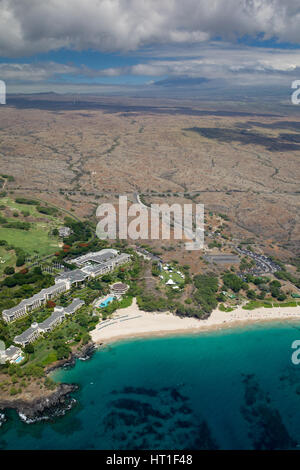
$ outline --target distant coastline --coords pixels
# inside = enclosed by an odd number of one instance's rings
[[[243,326],[249,324],[281,320],[300,320],[300,306],[292,307],[287,307],[259,308],[252,310],[245,310],[240,306],[230,312],[224,312],[218,309],[213,310],[209,318],[203,320],[194,318],[180,317],[169,312],[145,312],[140,310],[134,298],[132,305],[124,309],[117,310],[111,320],[107,320],[104,324],[99,323],[94,330],[90,332],[92,339],[95,344],[106,344],[125,339],[140,337],[159,336],[163,336],[186,333],[195,333],[234,327]]]

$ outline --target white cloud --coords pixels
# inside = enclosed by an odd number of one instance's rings
[[[252,76],[252,80],[265,81],[268,74],[273,80],[281,76],[284,80],[287,75],[299,73],[300,69],[300,55],[297,50],[291,51],[261,48],[233,46],[216,44],[217,45],[205,44],[199,51],[199,57],[181,57],[177,59],[154,59],[131,66],[106,69],[91,72],[96,76],[105,76],[130,75],[158,77],[165,76],[184,76],[193,78],[200,77],[211,79],[216,79],[239,80],[243,82]]]
[[[0,63],[0,75],[1,79],[8,81],[23,81],[38,82],[47,80],[50,78],[61,75],[65,75],[76,74],[80,72],[79,68],[63,64],[52,62],[44,62],[40,63]]]
[[[264,34],[265,39],[276,36],[279,40],[300,43],[300,9],[298,0],[214,0],[60,0],[48,0],[43,2],[39,0],[0,0],[0,54],[7,57],[44,52],[62,47],[80,50],[90,48],[106,51],[128,51],[155,44],[176,44],[197,43],[218,36],[229,41],[237,36]]]
[[[9,83],[26,82],[38,83],[48,81],[52,79],[66,82],[70,82],[69,77],[79,77],[87,83],[95,83],[101,81],[101,77],[136,76],[149,76],[158,81],[163,77],[202,78],[213,80],[225,80],[229,83],[250,84],[265,84],[266,80],[278,84],[282,81],[297,79],[300,73],[300,55],[297,50],[291,51],[249,47],[232,46],[228,44],[209,44],[205,43],[199,51],[199,57],[180,57],[176,59],[165,58],[153,59],[142,62],[135,65],[122,67],[91,69],[84,65],[77,66],[53,62],[25,63],[0,63],[0,77]]]

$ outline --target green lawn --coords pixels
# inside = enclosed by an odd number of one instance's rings
[[[54,238],[47,236],[50,229],[49,225],[45,227],[38,223],[39,224],[32,224],[33,227],[28,231],[23,230],[0,227],[0,239],[5,240],[10,244],[16,247],[21,248],[28,254],[38,254],[43,256],[56,252],[59,246],[58,240]]]
[[[283,307],[295,307],[299,305],[300,305],[300,302],[296,302],[292,301],[288,302],[276,302],[271,300],[269,301],[261,301],[255,300],[257,301],[249,301],[245,306],[241,307],[246,310],[252,310],[258,308],[265,307],[263,308]]]
[[[30,216],[38,217],[39,216],[43,216],[37,210],[35,205],[19,204],[17,203],[12,199],[8,197],[3,197],[5,198],[0,198],[0,205],[4,205],[11,209],[12,210],[16,210],[20,212],[24,211],[28,211],[30,214]]]
[[[219,310],[223,312],[230,312],[234,310],[234,308],[232,307],[227,307],[223,304],[221,303],[219,306]]]
[[[18,229],[2,227],[0,225],[0,240],[6,240],[10,244],[25,251],[29,255],[37,254],[41,256],[45,256],[54,253],[59,247],[59,239],[54,237],[49,237],[49,234],[53,229],[61,226],[63,222],[58,217],[50,216],[46,216],[38,212],[35,205],[18,204],[9,197],[0,198],[0,205],[5,206],[20,213],[20,216],[22,211],[28,211],[30,215],[20,220],[25,221],[34,217],[36,221],[29,221],[30,225],[30,229],[29,231]],[[7,253],[1,246],[0,255],[0,259],[2,256],[6,263],[0,263],[0,272],[1,274],[5,266],[14,265],[15,255],[12,253]],[[19,221],[21,217],[12,217],[6,218],[4,210],[0,210],[0,215],[4,216],[9,222],[13,221],[14,222]]]
[[[52,312],[50,309],[43,308],[33,311],[29,315],[22,317],[15,321],[8,324],[7,327],[9,335],[12,340],[16,335],[20,335],[24,331],[31,326],[32,323],[36,322],[40,323],[50,316]]]
[[[242,308],[246,310],[252,310],[254,309],[263,307],[268,308],[272,308],[272,302],[267,301],[253,300],[252,300],[242,307]]]
[[[57,358],[55,350],[54,350],[50,341],[41,336],[38,340],[33,343],[34,347],[34,352],[30,357],[29,359],[30,363],[37,364],[41,364],[39,365],[45,366],[57,360]]]
[[[76,320],[77,316],[80,312],[76,312],[75,314],[67,318],[59,325],[54,328],[51,333],[39,337],[33,344],[34,348],[34,352],[29,359],[30,363],[37,364],[45,366],[54,362],[57,358],[56,352],[54,348],[54,337],[60,336],[64,342],[68,342],[70,347],[71,346],[79,343],[76,337],[81,336],[87,332],[88,328],[80,325]],[[98,320],[94,318],[93,328]]]
[[[163,270],[160,273],[160,275],[164,278],[160,281],[165,285],[168,280],[171,279],[180,287],[184,285],[184,278],[183,278],[175,271],[180,270],[176,267],[174,267],[172,272],[167,271]]]
[[[14,251],[11,251],[7,252],[4,247],[0,246],[0,275],[1,275],[6,267],[15,265],[16,257]]]

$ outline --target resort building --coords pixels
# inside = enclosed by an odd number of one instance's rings
[[[74,270],[65,272],[61,274],[55,278],[55,283],[56,285],[62,282],[67,282],[70,286],[77,286],[83,283],[87,280],[89,279],[89,274],[80,269],[76,269]]]
[[[121,283],[114,283],[110,288],[111,292],[114,296],[118,298],[120,296],[125,294],[129,287],[127,284]]]
[[[0,363],[10,362],[11,363],[18,363],[22,361],[24,359],[22,355],[22,351],[21,349],[13,345],[3,351],[0,350]]]
[[[64,310],[63,307],[55,307],[54,311],[47,319],[40,323],[39,324],[39,332],[41,333],[45,333],[49,332],[64,320],[65,316]]]
[[[118,253],[117,251],[113,249],[103,249],[97,252],[91,252],[76,258],[72,260],[72,263],[77,265],[79,268],[87,263],[93,263],[102,264],[115,257],[119,254]]]
[[[115,255],[116,250],[102,250],[98,252],[88,254],[71,261],[75,264],[80,265],[84,262],[85,263],[81,268],[66,272],[56,277],[55,282],[58,283],[62,281],[68,281],[72,285],[78,285],[92,278],[111,272],[117,267],[124,264],[130,260],[130,255],[125,253]]]
[[[135,250],[138,255],[143,257],[143,258],[153,262],[159,263],[158,264],[160,268],[162,265],[162,259],[158,256],[157,256],[143,248],[139,247],[136,247]]]
[[[59,231],[59,237],[64,238],[66,238],[70,236],[72,232],[73,231],[69,228],[71,227],[64,226],[60,228],[59,227],[58,233]]]
[[[40,334],[47,333],[51,331],[59,324],[64,320],[67,315],[74,314],[79,308],[85,304],[85,302],[77,298],[72,301],[72,303],[66,307],[55,307],[53,312],[47,319],[40,323],[33,323],[30,328],[29,328],[19,335],[14,338],[14,342],[17,344],[20,344],[24,347],[30,343],[36,340]]]
[[[212,264],[214,263],[219,264],[239,264],[240,260],[239,256],[233,254],[227,253],[212,253],[204,256],[205,260]]]
[[[108,269],[104,269],[102,265],[96,265],[88,264],[82,268],[80,269],[90,277],[94,278],[109,271]]]
[[[35,321],[29,328],[19,335],[14,338],[14,342],[17,344],[21,344],[24,347],[34,341],[38,337],[40,333],[39,328],[39,324]]]
[[[128,262],[131,258],[129,254],[123,253],[119,255],[117,251],[112,249],[106,249],[96,252],[92,252],[72,260],[72,263],[82,267],[77,269],[64,272],[56,277],[54,285],[41,291],[30,298],[23,300],[17,305],[9,309],[3,310],[2,314],[3,318],[6,322],[10,322],[28,314],[33,310],[44,305],[47,301],[60,294],[68,290],[73,286],[78,286],[84,283],[90,279],[112,271],[117,267]]]
[[[112,269],[113,269],[118,266],[126,263],[130,261],[131,257],[129,254],[125,253],[121,253],[121,254],[117,256],[112,260],[110,264],[112,265]]]
[[[78,298],[74,298],[76,299],[73,299],[72,303],[68,305],[68,306],[64,308],[64,311],[65,315],[70,315],[75,313],[79,308],[85,304],[86,303],[82,300]]]
[[[66,280],[58,282],[54,285],[47,288],[43,289],[38,293],[28,299],[23,300],[16,306],[9,309],[3,310],[2,315],[3,319],[7,322],[13,321],[28,314],[33,310],[45,304],[49,300],[58,295],[70,289],[70,284]]]
[[[49,332],[59,324],[65,319],[66,315],[70,315],[75,313],[79,308],[85,304],[85,302],[77,298],[72,301],[72,303],[65,308],[60,306],[55,307],[53,312],[51,316],[47,318],[43,323],[39,323],[39,329],[41,333],[45,333]]]

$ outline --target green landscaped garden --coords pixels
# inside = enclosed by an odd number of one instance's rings
[[[24,331],[32,325],[30,324],[37,322],[39,323],[43,321],[51,315],[53,309],[51,309],[44,307],[46,308],[41,308],[34,311],[29,315],[20,318],[13,322],[7,324],[6,327],[7,332],[7,336],[12,343],[14,337],[21,334]]]
[[[55,327],[53,331],[45,335],[41,335],[33,344],[34,352],[29,357],[30,363],[42,366],[46,366],[57,360],[68,356],[70,351],[69,348],[77,344],[81,341],[86,342],[89,338],[88,330],[94,328],[98,320],[98,319],[87,314],[87,310],[86,306],[84,306],[70,317],[65,319],[61,324]]]
[[[33,204],[19,203],[8,197],[2,197],[0,200],[0,217],[4,218],[5,223],[0,224],[0,240],[4,240],[11,247],[23,250],[24,254],[27,256],[37,255],[42,257],[55,253],[59,247],[59,238],[52,235],[52,231],[60,226],[64,223],[55,212],[55,209],[46,207],[46,210],[54,211],[53,215],[41,213],[38,209],[44,209],[37,201]],[[4,269],[9,266],[15,266],[16,258],[16,254],[14,250],[9,250],[4,246],[0,246],[0,275],[3,274]],[[29,230],[6,226],[6,224],[15,224],[18,223],[25,223],[29,224]],[[10,209],[14,214],[10,213],[8,217],[5,209]]]
[[[28,231],[16,229],[6,228],[0,227],[0,239],[9,242],[7,243],[16,247],[21,248],[29,255],[38,254],[44,256],[55,252],[59,248],[59,244],[58,240],[53,237],[49,237],[48,233],[50,229],[49,225],[42,224],[36,223],[38,224],[32,224],[33,228]]]
[[[0,246],[0,275],[1,275],[6,267],[10,266],[14,266],[16,261],[16,256],[14,250],[8,251],[6,251],[4,247]]]
[[[20,211],[20,212],[25,211],[29,212],[30,216],[32,216],[37,217],[42,215],[37,211],[36,206],[37,205],[29,204],[21,204],[16,202],[12,199],[8,197],[2,197],[4,198],[0,198],[0,205],[4,205],[10,209]]]
[[[234,310],[234,307],[230,307],[226,306],[222,303],[220,304],[219,305],[219,310],[223,312],[230,312]]]
[[[179,287],[183,287],[185,282],[184,278],[183,278],[177,273],[178,269],[176,266],[171,266],[172,270],[172,272],[168,271],[165,271],[163,268],[162,270],[160,273],[160,275],[164,278],[161,280],[165,285],[171,278]]]
[[[259,301],[255,300],[257,301],[251,301],[246,304],[242,308],[246,310],[251,310],[263,307],[265,308],[282,307],[282,308],[287,307],[296,307],[300,305],[300,302],[291,301],[285,302],[278,302],[270,300],[271,301]]]

